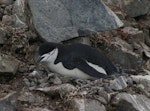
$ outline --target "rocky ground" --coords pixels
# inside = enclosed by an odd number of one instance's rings
[[[46,71],[45,68],[40,65],[35,64],[35,60],[36,50],[39,45],[43,42],[39,37],[37,33],[33,30],[32,21],[29,20],[30,15],[29,10],[25,8],[25,10],[19,7],[24,7],[20,1],[16,0],[15,2],[12,0],[0,0],[0,111],[93,111],[150,111],[150,39],[150,16],[147,8],[145,10],[145,7],[135,0],[136,4],[135,5],[128,3],[122,2],[117,3],[123,5],[116,6],[116,0],[108,1],[110,0],[104,0],[107,5],[117,14],[124,24],[124,26],[118,29],[90,35],[89,36],[92,46],[101,49],[113,62],[117,66],[121,73],[119,76],[105,79],[100,79],[92,81],[90,80],[84,80],[61,77],[59,75]],[[134,7],[139,6],[141,11],[137,13],[137,9],[134,9]],[[148,0],[144,0],[143,4],[147,4],[148,8]],[[25,12],[27,16],[23,16]],[[133,9],[131,13],[130,9]]]

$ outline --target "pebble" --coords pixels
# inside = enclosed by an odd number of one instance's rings
[[[37,88],[35,90],[43,92],[48,94],[52,96],[55,95],[60,95],[60,97],[63,97],[67,95],[71,92],[75,91],[76,89],[73,85],[69,84],[60,84],[62,85],[57,85],[49,87]]]
[[[48,82],[48,78],[47,77],[37,80],[39,84],[40,82],[40,84]]]
[[[8,15],[4,15],[2,18],[2,23],[5,25],[9,25],[7,26],[12,25],[13,25],[13,17]]]
[[[32,81],[30,84],[30,87],[33,87],[37,85],[36,83]]]
[[[108,83],[105,83],[103,86],[106,92],[109,93],[113,93],[114,91],[109,87]]]
[[[53,80],[53,84],[58,85],[62,84],[62,81],[56,76]]]
[[[73,99],[72,99],[70,103],[73,109],[73,111],[106,111],[106,110],[105,106],[101,104],[98,100],[86,99],[75,98]]]
[[[12,10],[13,6],[11,5],[8,6],[7,5],[4,11],[4,15],[12,15]]]
[[[48,87],[49,84],[47,83],[41,83],[39,86],[39,87],[44,88],[44,87]]]
[[[39,73],[37,73],[39,72],[35,70],[29,74],[29,77],[41,78]]]
[[[109,103],[102,97],[98,97],[100,96],[96,97],[96,101],[97,100],[101,103],[105,105]]]
[[[6,33],[1,29],[0,30],[0,44],[5,44]],[[0,11],[0,13],[1,13],[1,12]]]
[[[110,99],[110,97],[109,93],[108,93],[104,90],[105,89],[101,87],[101,88],[98,92],[99,96],[105,99],[106,103],[109,103]]]
[[[30,86],[30,81],[26,78],[23,79],[25,83],[29,88]]]
[[[127,87],[126,78],[122,76],[120,76],[120,77],[115,79],[112,81],[110,81],[110,87],[114,90],[121,90]]]
[[[30,71],[35,71],[33,70],[37,67],[35,65],[30,65],[29,70]]]
[[[127,80],[127,84],[130,86],[134,85],[133,84],[133,79],[130,77],[128,77]]]

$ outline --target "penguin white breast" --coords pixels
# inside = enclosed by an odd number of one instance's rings
[[[54,63],[48,64],[49,69],[54,72],[61,74],[59,75],[74,77],[75,78],[88,79],[93,78],[87,74],[86,74],[80,70],[76,68],[72,69],[73,70],[70,70],[64,67],[62,63],[60,62],[57,64],[52,64]]]

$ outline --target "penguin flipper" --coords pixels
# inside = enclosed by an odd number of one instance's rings
[[[107,75],[99,72],[95,69],[92,67],[88,65],[90,64],[86,64],[88,63],[83,59],[80,59],[76,60],[76,66],[75,67],[87,74],[92,77],[97,78],[106,78],[107,76]]]

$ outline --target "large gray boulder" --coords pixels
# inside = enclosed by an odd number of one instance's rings
[[[42,38],[43,39],[50,42],[58,42],[70,39],[76,37],[80,36],[84,36],[92,32],[97,32],[117,28],[123,25],[123,24],[113,12],[107,7],[104,4],[101,0],[60,0],[28,0],[28,3],[31,10],[33,21],[34,26],[36,30]]]

